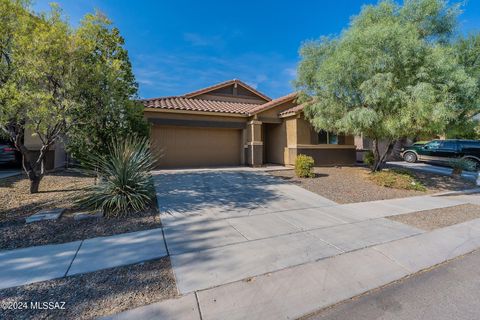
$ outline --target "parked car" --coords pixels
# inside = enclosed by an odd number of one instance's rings
[[[0,143],[0,165],[15,165],[19,163],[19,158],[18,153],[16,149],[10,145],[5,143]]]
[[[419,161],[424,161],[446,163],[455,158],[463,158],[471,160],[476,163],[476,167],[480,169],[480,140],[471,140],[450,139],[446,140],[435,140],[425,143],[413,144],[411,147],[403,148],[401,154],[403,159],[408,162],[413,163]]]

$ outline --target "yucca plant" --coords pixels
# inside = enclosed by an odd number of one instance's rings
[[[103,154],[93,153],[83,156],[81,160],[83,170],[87,173],[98,177],[97,183],[86,189],[85,193],[78,200],[79,204],[90,209],[102,210],[106,217],[116,217],[125,215],[132,212],[138,212],[147,209],[150,205],[155,196],[155,192],[150,172],[154,166],[154,161],[147,138],[133,136],[126,138],[112,140],[107,149],[107,153]]]

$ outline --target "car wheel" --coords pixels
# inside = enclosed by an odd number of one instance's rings
[[[405,161],[411,163],[415,163],[417,161],[417,157],[415,153],[411,152],[406,152],[403,157]]]

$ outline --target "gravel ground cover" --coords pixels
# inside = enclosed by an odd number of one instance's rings
[[[469,181],[455,178],[427,173],[412,172],[415,177],[419,181],[426,187],[426,191],[396,189],[378,185],[369,178],[369,170],[364,167],[315,167],[315,178],[296,178],[293,170],[283,171],[271,171],[270,174],[282,178],[338,203],[350,203],[416,196],[452,190],[461,190],[475,187],[474,183]]]
[[[12,310],[0,308],[0,319],[90,319],[113,314],[130,309],[175,297],[177,293],[174,277],[171,267],[169,257],[138,264],[108,269],[90,273],[0,290],[0,303],[4,306],[26,302],[27,309],[21,310]],[[65,302],[64,309],[48,310],[36,310],[31,308],[30,302]]]
[[[130,215],[125,217],[108,219],[102,218],[77,221],[73,219],[72,212],[80,210],[74,206],[74,199],[85,187],[94,183],[94,179],[82,176],[74,172],[65,171],[54,173],[45,177],[40,186],[40,193],[32,195],[28,191],[29,185],[28,180],[21,176],[0,180],[0,231],[0,250],[12,249],[32,246],[67,242],[96,237],[157,228],[161,226],[160,218],[156,207],[144,212]],[[65,212],[59,220],[53,221],[44,221],[25,224],[26,217],[42,209],[50,209],[52,208],[66,208]]]
[[[94,179],[90,177],[86,177],[72,171],[58,171],[45,176],[40,185],[39,194],[29,194],[29,180],[24,176],[16,176],[0,180],[0,197],[2,200],[0,203],[0,221],[2,222],[24,218],[41,209],[64,208],[68,209],[72,207],[73,198],[80,193],[82,189],[94,183]]]
[[[480,206],[472,204],[464,204],[456,206],[438,209],[429,210],[411,213],[388,217],[389,219],[416,227],[428,231],[464,222],[470,220],[480,218]]]

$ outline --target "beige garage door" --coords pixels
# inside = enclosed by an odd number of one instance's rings
[[[151,138],[155,152],[159,154],[157,163],[159,168],[203,167],[240,165],[241,159],[241,130],[235,129],[204,128],[188,127],[178,127],[160,126],[158,125],[153,127]]]

